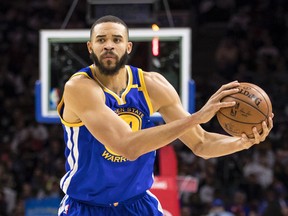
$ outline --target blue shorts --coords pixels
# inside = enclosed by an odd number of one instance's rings
[[[75,200],[66,195],[61,202],[60,207],[58,212],[58,216],[118,216],[163,216],[163,211],[160,203],[156,197],[149,191],[144,193],[125,201],[117,203],[104,205],[100,204],[96,206],[83,203]]]

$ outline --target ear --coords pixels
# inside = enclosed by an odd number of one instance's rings
[[[130,54],[132,50],[133,44],[132,42],[128,42],[127,47],[127,53]]]
[[[87,48],[89,53],[91,54],[92,52],[92,45],[90,41],[87,41]]]

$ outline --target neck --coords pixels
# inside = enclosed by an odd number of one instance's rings
[[[119,70],[119,72],[114,75],[106,75],[101,73],[98,68],[94,66],[95,69],[94,74],[103,86],[109,89],[115,93],[120,97],[126,88],[128,83],[128,74],[125,66]]]

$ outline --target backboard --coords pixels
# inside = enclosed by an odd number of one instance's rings
[[[64,84],[69,78],[74,73],[80,69],[89,65],[92,63],[87,50],[86,43],[89,39],[90,30],[40,30],[40,78],[36,83],[35,87],[36,103],[36,121],[46,123],[56,123],[60,122],[56,108],[62,94]],[[191,78],[191,29],[187,28],[163,28],[156,31],[145,28],[129,29],[129,40],[133,42],[133,49],[129,59],[129,64],[141,68],[145,71],[157,71],[164,75],[175,88],[179,94],[184,107],[190,113],[194,111],[194,93],[195,89],[193,80]],[[158,38],[159,44],[153,45],[153,38]],[[154,119],[161,118],[157,112],[153,117]],[[159,49],[159,53],[155,55],[154,49]]]

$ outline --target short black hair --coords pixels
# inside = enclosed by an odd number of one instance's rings
[[[123,25],[126,29],[128,37],[129,37],[129,32],[128,27],[124,21],[118,17],[111,15],[105,15],[107,16],[103,16],[96,20],[93,24],[90,30],[90,39],[91,39],[94,27],[98,24],[108,22],[118,23]]]

